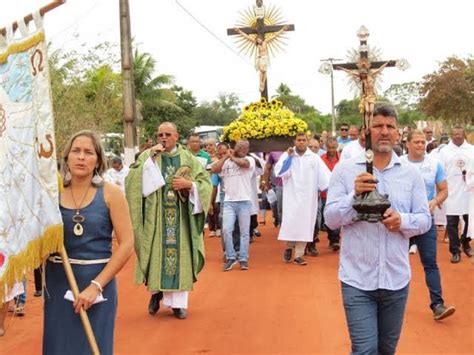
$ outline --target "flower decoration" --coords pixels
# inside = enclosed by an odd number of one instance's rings
[[[276,136],[285,136],[294,137],[299,132],[306,132],[308,129],[307,123],[300,119],[295,117],[293,112],[283,106],[281,101],[274,99],[268,102],[262,97],[260,101],[252,103],[244,107],[242,112],[239,117],[228,125],[224,127],[223,132],[222,140],[226,142],[235,141],[242,139],[263,139]]]

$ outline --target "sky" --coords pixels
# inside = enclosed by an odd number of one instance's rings
[[[285,49],[272,58],[268,74],[269,95],[273,96],[280,83],[288,85],[293,93],[300,96],[323,113],[331,113],[331,77],[318,72],[322,59],[330,57],[346,60],[348,50],[358,47],[357,29],[363,24],[371,33],[367,43],[382,50],[382,60],[406,58],[411,67],[403,72],[395,68],[386,68],[380,86],[382,92],[392,85],[421,80],[424,75],[437,71],[439,62],[454,54],[462,58],[474,53],[473,37],[474,29],[471,0],[397,0],[360,0],[319,1],[309,0],[264,0],[265,6],[275,5],[281,10],[286,23],[295,24],[295,31],[288,34]],[[249,0],[130,0],[132,34],[141,52],[149,52],[157,61],[157,74],[172,74],[176,84],[192,91],[199,101],[213,101],[221,93],[236,93],[243,105],[259,99],[258,74],[255,70],[252,58],[239,53],[234,38],[227,36],[226,30],[235,26],[240,17],[240,12],[251,7],[256,2]],[[46,33],[54,48],[76,49],[88,48],[105,41],[119,44],[119,0],[68,0],[65,4],[46,14],[45,23]],[[28,0],[14,1],[0,0],[3,3],[11,3],[0,10],[0,26],[4,26],[46,4],[52,0]],[[350,90],[347,75],[342,72],[334,72],[335,102],[354,98],[354,92]]]

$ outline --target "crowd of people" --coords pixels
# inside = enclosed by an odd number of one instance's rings
[[[474,231],[474,147],[467,142],[464,127],[453,126],[448,140],[444,135],[436,141],[430,128],[401,130],[397,121],[397,113],[390,105],[376,104],[370,129],[373,155],[366,155],[365,131],[360,127],[341,123],[338,137],[301,132],[296,135],[293,146],[284,151],[252,153],[248,140],[240,140],[231,145],[211,139],[202,142],[198,134],[188,135],[186,145],[180,144],[178,131],[174,123],[164,122],[157,129],[157,142],[147,141],[134,164],[127,168],[118,157],[113,159],[108,171],[104,152],[96,133],[82,130],[70,138],[65,150],[62,167],[63,187],[59,202],[64,224],[65,244],[80,290],[77,300],[64,298],[69,288],[60,255],[51,255],[46,263],[43,351],[48,354],[87,353],[88,343],[77,313],[82,309],[87,310],[101,353],[112,354],[117,300],[115,276],[126,263],[134,248],[136,255],[135,282],[146,285],[150,294],[148,313],[155,316],[163,303],[179,319],[187,319],[189,293],[204,266],[204,236],[222,239],[223,270],[229,272],[238,264],[241,271],[251,270],[250,245],[260,235],[259,224],[267,224],[267,211],[271,210],[273,224],[282,243],[282,261],[303,267],[311,257],[317,257],[322,231],[327,231],[329,247],[340,259],[339,274],[343,302],[353,353],[394,354],[399,340],[409,288],[410,274],[409,253],[410,245],[417,245],[430,297],[429,307],[435,320],[441,320],[455,313],[455,307],[445,303],[442,293],[441,276],[437,264],[437,237],[439,228],[445,228],[453,263],[460,263],[462,251],[468,257],[472,257],[470,241]],[[376,224],[359,220],[353,206],[354,198],[364,196],[374,190],[387,195],[391,204]],[[10,300],[21,297],[25,287],[20,282],[6,298],[0,312],[0,336],[4,334],[4,322]],[[372,158],[373,174],[366,172],[366,158]],[[63,320],[56,322],[59,313]]]

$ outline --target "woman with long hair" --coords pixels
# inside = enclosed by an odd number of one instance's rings
[[[133,234],[127,201],[119,188],[104,181],[102,175],[107,167],[105,154],[98,135],[90,131],[80,131],[71,137],[65,148],[62,169],[64,190],[60,196],[60,208],[64,225],[64,242],[80,292],[76,300],[70,301],[65,296],[70,288],[68,284],[60,256],[52,254],[46,265],[46,283],[44,317],[43,354],[81,354],[90,353],[89,345],[78,314],[81,308],[87,311],[101,354],[113,354],[114,327],[117,303],[117,292],[115,276],[125,264],[133,251]],[[112,232],[113,232],[118,245],[112,253]]]

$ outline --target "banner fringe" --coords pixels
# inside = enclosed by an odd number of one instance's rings
[[[8,265],[6,270],[0,280],[0,304],[2,304],[5,297],[11,289],[14,284],[21,281],[26,273],[40,266],[51,253],[59,252],[63,244],[63,225],[61,224],[48,226],[45,230],[43,235],[29,242],[26,248],[19,254],[12,256],[8,259]]]

